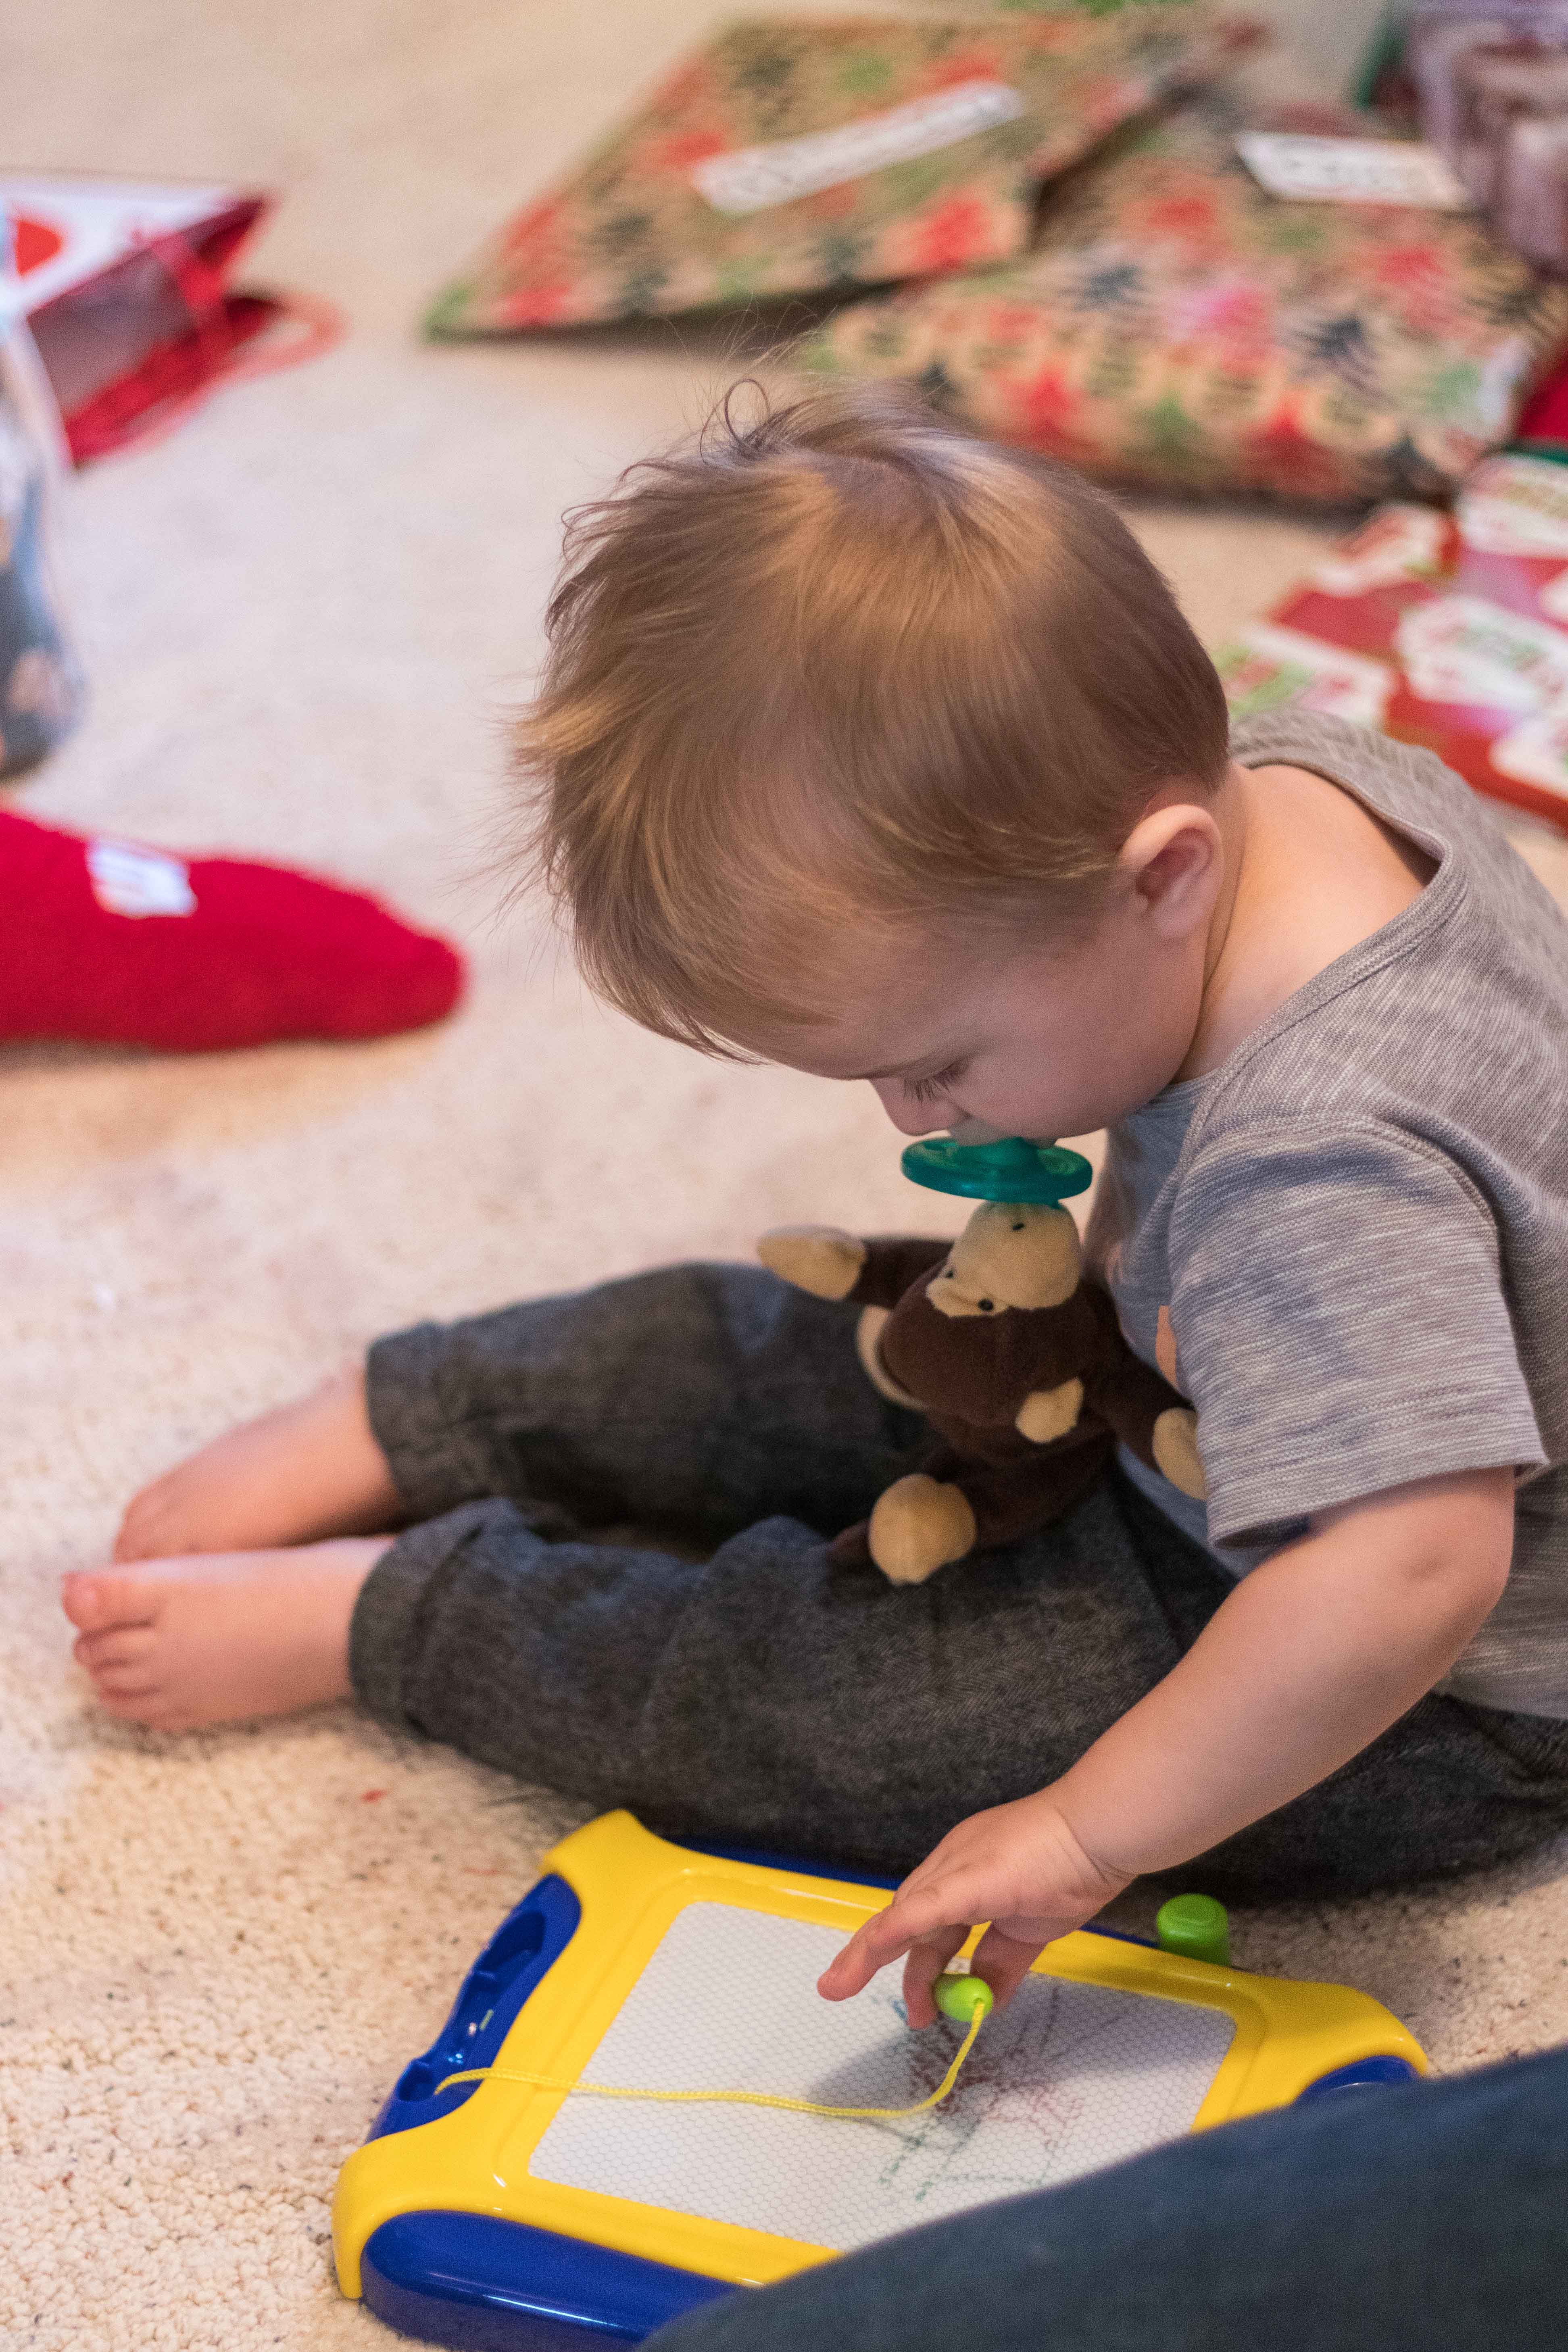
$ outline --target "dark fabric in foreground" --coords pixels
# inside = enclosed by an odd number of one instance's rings
[[[943,2221],[755,2293],[741,2292],[675,2323],[649,2339],[650,2352],[1543,2352],[1568,2342],[1568,2050],[1446,2082],[1349,2093],[1200,2135],[1083,2181]]]

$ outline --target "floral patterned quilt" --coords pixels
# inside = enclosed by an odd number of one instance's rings
[[[484,334],[659,314],[878,284],[996,260],[1022,252],[1032,234],[1039,187],[1131,118],[1212,69],[1230,37],[1200,0],[1125,0],[1115,7],[959,18],[765,19],[731,26],[687,63],[583,165],[510,222],[469,271],[437,298],[426,325],[437,336]]]
[[[1234,152],[1240,118],[1225,90],[1211,90],[1120,135],[1095,164],[1047,199],[1036,247],[1026,257],[842,309],[800,351],[808,372],[911,378],[939,404],[994,435],[1039,446],[1107,479],[1161,489],[1260,491],[1323,501],[1442,496],[1509,433],[1531,384],[1568,341],[1568,287],[1549,284],[1468,215],[1381,205],[1287,202],[1263,193]]]

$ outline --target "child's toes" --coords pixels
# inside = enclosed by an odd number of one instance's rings
[[[153,1678],[154,1669],[149,1661],[106,1664],[93,1671],[93,1680],[98,1696],[106,1699],[111,1697],[129,1700],[154,1698],[159,1695],[160,1686]]]
[[[180,1539],[177,1497],[172,1507],[170,1476],[165,1475],[137,1493],[126,1508],[110,1555],[116,1563],[174,1555],[187,1548]]]
[[[76,1570],[62,1579],[61,1602],[68,1618],[83,1633],[95,1633],[119,1627],[151,1624],[155,1613],[155,1589],[141,1577],[100,1570]]]
[[[72,1648],[77,1662],[97,1679],[109,1667],[142,1666],[155,1647],[156,1636],[153,1627],[118,1625],[103,1631],[79,1633]]]
[[[114,1563],[129,1562],[153,1556],[148,1528],[150,1514],[141,1507],[142,1498],[139,1496],[126,1510],[110,1549],[110,1557]]]

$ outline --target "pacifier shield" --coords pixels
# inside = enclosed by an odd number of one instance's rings
[[[901,1171],[911,1182],[943,1192],[991,1202],[1056,1204],[1088,1189],[1094,1174],[1090,1164],[1081,1154],[1051,1143],[1037,1143],[1016,1137],[987,1143],[963,1145],[949,1138],[931,1138],[910,1144],[901,1152]]]

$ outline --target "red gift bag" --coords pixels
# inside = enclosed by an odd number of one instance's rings
[[[336,339],[338,321],[326,306],[301,299],[231,290],[226,277],[241,247],[269,207],[268,196],[230,188],[53,176],[0,180],[0,205],[10,221],[16,282],[13,296],[25,312],[59,406],[71,455],[79,464],[142,436],[180,416],[221,377],[268,371],[310,355]],[[268,349],[237,368],[237,355],[266,333]],[[268,333],[286,322],[293,332]]]

